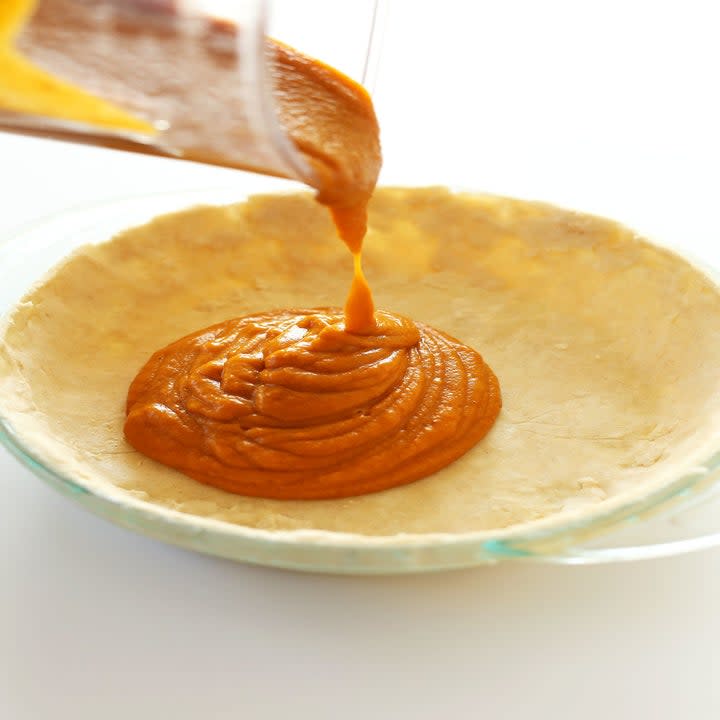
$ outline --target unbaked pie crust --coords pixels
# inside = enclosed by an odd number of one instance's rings
[[[443,189],[379,189],[372,202],[364,263],[378,306],[435,326],[479,350],[500,379],[504,406],[492,432],[463,458],[430,477],[389,491],[341,500],[277,501],[238,496],[202,485],[135,452],[123,439],[124,402],[129,383],[152,352],[187,333],[228,318],[270,309],[343,304],[352,264],[325,211],[308,194],[259,196],[228,207],[199,207],[160,217],[98,246],[82,247],[57,267],[12,310],[0,332],[0,412],[22,444],[58,472],[87,487],[194,515],[265,530],[312,530],[375,535],[480,532],[522,527],[541,519],[593,513],[614,499],[639,495],[670,482],[717,451],[720,400],[720,293],[712,280],[687,262],[613,222],[540,204],[486,196],[455,194]]]

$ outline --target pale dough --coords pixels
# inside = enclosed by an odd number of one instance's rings
[[[490,197],[454,194],[442,189],[382,189],[372,202],[364,266],[379,306],[438,327],[480,351],[499,377],[505,405],[492,432],[462,459],[427,479],[382,493],[333,501],[273,501],[241,497],[206,487],[133,451],[123,439],[124,400],[130,381],[152,352],[185,334],[231,317],[276,308],[342,305],[351,275],[351,257],[336,238],[326,211],[308,195],[259,196],[234,206],[193,208],[126,231],[105,244],[81,248],[34,288],[12,312],[0,334],[0,413],[31,452],[82,484],[111,494],[240,525],[273,530],[303,529],[377,535],[472,532],[521,527],[541,518],[593,512],[611,500],[668,483],[717,451],[720,403],[720,293],[712,281],[678,256],[648,243],[613,222],[543,205]]]

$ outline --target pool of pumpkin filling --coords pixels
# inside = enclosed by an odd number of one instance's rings
[[[720,408],[720,290],[709,277],[682,258],[610,220],[530,202],[430,188],[380,188],[371,201],[363,263],[378,306],[375,331],[347,336],[341,309],[351,274],[347,250],[338,242],[328,213],[307,194],[255,196],[233,206],[189,208],[128,230],[102,244],[81,247],[32,288],[7,317],[0,333],[0,415],[21,444],[53,471],[90,490],[255,529],[382,536],[513,532],[589,516],[665,486],[704,462],[717,451]]]

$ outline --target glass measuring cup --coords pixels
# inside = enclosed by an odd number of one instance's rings
[[[321,182],[311,148],[303,147],[303,134],[312,125],[313,117],[303,117],[291,100],[303,91],[302,57],[289,48],[267,38],[268,4],[265,0],[47,0],[9,0],[0,17],[12,35],[6,51],[0,57],[0,129],[34,134],[235,167],[299,180],[317,187]],[[23,73],[29,73],[34,88],[45,87],[47,91],[41,98],[23,95]],[[289,81],[284,69],[291,60],[300,69]]]

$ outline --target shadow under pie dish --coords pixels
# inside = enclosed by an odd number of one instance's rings
[[[193,207],[113,235],[121,215],[100,209],[91,231],[64,235],[66,257],[6,315],[0,359],[0,415],[14,448],[42,465],[39,471],[101,514],[164,539],[227,557],[299,568],[354,572],[418,570],[467,565],[514,555],[533,555],[594,534],[710,478],[717,445],[720,337],[720,295],[712,279],[676,255],[653,245],[611,221],[535,203],[435,189],[379,189],[371,205],[364,264],[379,306],[438,328],[480,351],[501,380],[504,406],[493,429],[478,445],[445,469],[412,484],[359,497],[313,501],[269,500],[240,496],[205,486],[132,450],[123,439],[124,403],[130,381],[153,351],[183,335],[223,320],[275,308],[338,305],[348,282],[347,257],[325,213],[308,194],[257,196],[233,205]],[[144,211],[165,209],[162,202],[145,201]]]

